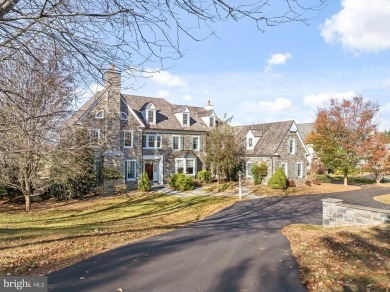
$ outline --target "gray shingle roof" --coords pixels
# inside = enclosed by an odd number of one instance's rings
[[[303,123],[301,124],[297,124],[297,126],[299,133],[300,134],[303,141],[305,142],[308,135],[312,130],[314,124],[312,123]]]
[[[262,136],[260,137],[258,142],[255,146],[253,150],[246,150],[245,154],[249,155],[270,156],[275,154],[279,146],[282,142],[283,138],[287,132],[291,127],[295,121],[289,120],[291,121],[287,121],[268,123],[260,124],[234,127],[234,129],[238,135],[243,148],[246,149],[246,136],[249,130],[257,132],[262,132]]]
[[[156,125],[150,125],[149,129],[180,130],[205,131],[209,130],[207,126],[199,116],[199,113],[206,111],[203,107],[186,106],[190,110],[190,126],[182,126],[180,122],[173,113],[179,112],[176,110],[181,110],[186,107],[185,105],[174,105],[170,103],[166,100],[162,98],[157,98],[141,96],[131,95],[124,94],[126,95],[122,95],[125,99],[127,103],[134,111],[139,117],[142,121],[143,119],[141,112],[144,106],[150,102],[155,106],[157,111],[156,116]]]

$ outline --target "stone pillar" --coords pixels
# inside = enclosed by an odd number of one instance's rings
[[[337,225],[337,212],[338,206],[344,201],[339,199],[328,198],[322,200],[323,206],[323,226],[326,227],[336,227]]]

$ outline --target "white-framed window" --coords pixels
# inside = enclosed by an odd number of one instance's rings
[[[189,126],[190,124],[190,118],[189,113],[183,113],[183,125]]]
[[[192,150],[200,150],[200,137],[198,136],[193,136],[192,139]]]
[[[215,126],[215,117],[210,117],[209,124],[211,129],[212,128]]]
[[[288,164],[284,162],[285,163],[281,163],[281,166],[283,169],[287,178],[289,178],[288,169]]]
[[[101,135],[100,129],[90,129],[89,132],[90,142],[93,143],[98,143],[100,141]]]
[[[252,177],[252,173],[251,171],[253,167],[254,163],[252,162],[247,162],[246,165],[246,177]]]
[[[147,121],[152,124],[155,124],[156,122],[156,110],[152,110],[150,109],[146,111],[146,113]]]
[[[303,163],[301,162],[297,162],[295,166],[295,176],[298,178],[302,178],[303,176]]]
[[[181,137],[177,135],[173,135],[175,136],[172,136],[172,149],[175,150],[180,150],[181,148]]]
[[[123,112],[121,112],[121,120],[128,120],[128,116],[127,113]]]
[[[121,133],[123,133],[123,147],[126,148],[132,148],[133,146],[133,131],[127,130],[125,130]]]
[[[136,180],[137,176],[137,161],[135,160],[127,160],[126,163],[126,181],[132,181]]]
[[[176,158],[175,161],[175,173],[182,173],[188,175],[195,176],[196,172],[196,159],[194,158]]]
[[[295,154],[296,152],[296,140],[294,139],[289,139],[288,142],[288,152],[291,154]]]
[[[104,110],[100,110],[96,112],[95,117],[97,119],[103,119],[104,117]]]
[[[253,149],[254,148],[253,143],[253,138],[252,137],[248,137],[247,140],[247,148],[249,149]]]
[[[143,148],[161,148],[162,135],[152,134],[144,134],[143,137],[142,142]]]

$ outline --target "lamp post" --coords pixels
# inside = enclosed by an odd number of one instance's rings
[[[242,190],[241,183],[242,171],[238,171],[239,183],[239,197],[241,200],[242,196]]]

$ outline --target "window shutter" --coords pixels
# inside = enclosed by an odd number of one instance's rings
[[[293,143],[293,154],[297,153],[296,152],[296,141],[294,138]]]
[[[125,164],[125,168],[124,172],[125,176],[125,182],[127,180],[128,166],[128,162],[126,159]]]
[[[180,137],[181,141],[181,143],[180,147],[181,145],[180,149],[182,150],[186,149],[184,147],[184,137]]]
[[[137,144],[137,142],[138,134],[133,131],[133,148],[136,148]]]
[[[123,148],[124,146],[124,131],[120,131],[120,147]]]
[[[199,144],[200,142],[199,149],[200,150],[202,151],[203,149],[203,139],[202,135],[199,139]]]

